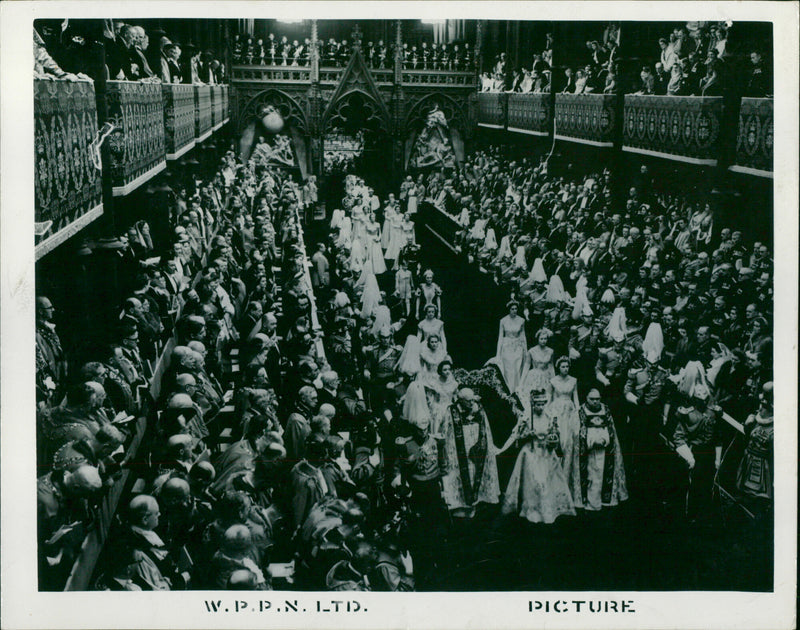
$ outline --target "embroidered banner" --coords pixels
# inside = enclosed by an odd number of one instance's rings
[[[555,138],[580,142],[597,146],[613,146],[614,124],[616,101],[617,96],[610,94],[593,94],[556,94],[555,103]]]
[[[162,85],[153,83],[141,83],[122,81],[108,81],[107,86],[107,98],[109,121],[115,125],[116,129],[108,138],[111,162],[111,177],[115,196],[126,195],[165,167],[166,159],[164,112],[162,96]]]
[[[723,97],[663,96],[625,95],[623,150],[698,164],[716,165],[717,161],[720,124]]]
[[[195,94],[195,137],[198,142],[206,139],[212,131],[212,105],[211,86],[194,86]]]
[[[508,94],[508,130],[525,132],[537,135],[548,135],[552,124],[552,114],[550,106],[550,94],[542,93],[528,93],[524,94]]]
[[[57,240],[61,242],[102,213],[101,173],[93,163],[90,145],[95,140],[98,128],[94,85],[88,82],[34,80],[35,114],[35,220],[42,227],[36,230],[36,244]],[[44,254],[37,249],[37,258]]]
[[[503,93],[494,93],[484,92],[478,94],[478,125],[502,128],[506,126],[506,95]]]
[[[164,116],[166,155],[167,159],[176,159],[195,145],[195,106],[193,86],[185,84],[162,84],[162,90],[164,105]]]
[[[772,177],[773,167],[774,124],[773,98],[742,98],[739,117],[738,132],[734,165],[729,168],[735,171],[764,176]]]

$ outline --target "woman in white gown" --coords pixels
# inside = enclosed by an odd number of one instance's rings
[[[366,259],[366,248],[363,240],[356,237],[352,238],[348,266],[351,271],[355,273],[361,273],[364,267]]]
[[[375,275],[379,275],[387,271],[381,246],[380,226],[374,219],[374,214],[370,214],[369,220],[367,221],[365,230],[366,236],[366,260],[365,264],[369,265]]]
[[[509,314],[501,319],[500,324],[496,357],[491,361],[499,367],[509,391],[512,393],[516,391],[525,368],[527,344],[525,330],[525,319],[518,315],[519,304],[515,299],[508,303]]]
[[[341,217],[339,224],[339,234],[337,238],[336,245],[340,248],[351,249],[352,239],[352,221],[350,217],[346,215]]]
[[[424,314],[428,305],[434,305],[439,315],[442,313],[441,302],[441,288],[437,284],[433,282],[434,275],[432,270],[428,269],[423,274],[423,283],[417,288],[417,302],[415,312],[416,319],[420,319],[420,313]]]
[[[445,352],[447,348],[446,338],[444,332],[442,320],[437,318],[437,309],[435,304],[430,304],[425,307],[425,318],[421,320],[418,325],[418,333],[421,342],[425,343],[430,336],[435,335],[439,337],[441,345]]]
[[[553,349],[547,346],[551,333],[548,328],[541,328],[537,334],[537,344],[529,349],[526,357],[527,367],[518,387],[518,395],[524,409],[529,403],[531,392],[535,390],[544,390],[549,399],[552,386],[550,381],[555,374],[553,364]]]
[[[387,203],[384,210],[384,220],[381,239],[381,246],[384,251],[388,248],[391,238],[393,229],[392,224],[392,220],[397,214],[393,206]]]
[[[408,201],[407,209],[407,213],[412,215],[416,213],[418,204],[417,192],[417,188],[416,184],[412,184],[408,189],[408,193],[407,197]]]
[[[556,375],[550,379],[551,389],[551,399],[546,408],[547,412],[557,420],[561,438],[561,445],[563,453],[563,468],[568,485],[576,507],[582,506],[579,464],[579,442],[580,422],[578,414],[579,406],[577,388],[577,379],[569,374],[570,366],[570,361],[568,357],[562,356],[555,362]]]
[[[458,384],[453,377],[453,366],[452,361],[448,356],[439,364],[435,378],[430,375],[423,380],[427,400],[431,414],[432,422],[431,431],[435,434],[442,433],[442,422],[446,412],[458,388]]]
[[[389,242],[384,256],[386,260],[396,261],[401,251],[406,244],[406,238],[403,229],[404,219],[403,215],[398,212],[392,217],[391,226],[391,232]]]

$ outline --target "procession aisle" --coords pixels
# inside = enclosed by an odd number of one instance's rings
[[[417,240],[421,247],[422,269],[430,268],[435,272],[434,281],[442,288],[442,308],[449,353],[456,367],[472,370],[482,367],[496,352],[499,320],[506,314],[505,305],[508,299],[494,282],[489,274],[480,273],[475,265],[469,265],[466,260],[447,246],[425,226],[417,224]]]

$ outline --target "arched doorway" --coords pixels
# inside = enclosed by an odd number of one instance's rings
[[[379,196],[383,197],[389,193],[392,182],[390,123],[385,107],[364,91],[356,89],[344,94],[330,107],[322,125],[322,170],[331,200],[335,199],[346,175],[350,173],[356,173],[375,189]]]

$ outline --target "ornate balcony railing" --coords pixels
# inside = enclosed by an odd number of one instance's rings
[[[195,102],[194,89],[192,85],[178,84],[162,84],[166,154],[166,159],[175,160],[195,146]]]
[[[613,146],[614,140],[615,95],[607,94],[593,94],[555,94],[555,137],[559,139],[565,139],[586,144],[603,147]]]
[[[311,69],[309,66],[255,65],[234,65],[232,68],[232,79],[236,81],[265,83],[276,82],[302,83],[311,81]]]
[[[341,67],[330,67],[320,66],[319,71],[319,79],[321,84],[334,84],[338,83],[345,69]],[[309,76],[309,82],[310,80],[310,74]]]
[[[162,85],[155,83],[142,83],[122,81],[108,81],[107,86],[108,119],[115,125],[116,129],[109,137],[113,191],[115,196],[126,195],[160,171],[166,167],[165,131],[162,90]]]
[[[534,135],[547,136],[550,132],[552,114],[550,104],[550,94],[544,93],[537,93],[515,94],[508,94],[507,113],[507,126],[508,130]]]
[[[109,161],[106,174],[100,170],[100,152],[98,146],[97,97],[93,83],[88,82],[48,81],[34,80],[35,151],[35,183],[36,258],[40,258],[75,234],[102,214],[102,177],[110,178],[114,196],[125,196],[165,168],[167,160],[174,160],[194,146],[198,136],[201,141],[230,119],[229,86],[202,86],[114,81],[107,82],[106,99],[109,121],[114,127],[106,139]]]
[[[472,87],[476,86],[476,78],[474,72],[463,72],[440,70],[415,70],[403,69],[402,74],[402,84],[405,86],[433,86],[447,88],[457,88]]]
[[[722,97],[698,97],[625,95],[623,150],[697,164],[715,166],[718,161],[719,148],[718,144],[723,101]]]
[[[43,229],[37,230],[36,255],[38,259],[102,214],[103,209],[102,200],[101,172],[94,162],[92,153],[99,162],[99,154],[93,151],[92,144],[98,134],[94,85],[87,82],[76,82],[35,80],[34,84],[35,106],[35,220]],[[47,222],[52,222],[46,230]]]
[[[506,114],[507,106],[507,94],[501,93],[482,92],[478,94],[478,125],[493,128],[505,128],[507,123],[507,118]]]
[[[768,177],[772,177],[773,167],[774,124],[773,99],[761,98],[742,98],[739,116],[738,131],[734,163],[729,169],[733,171]]]
[[[201,142],[209,137],[213,131],[212,114],[211,86],[194,86],[195,94],[195,137],[197,142]]]

